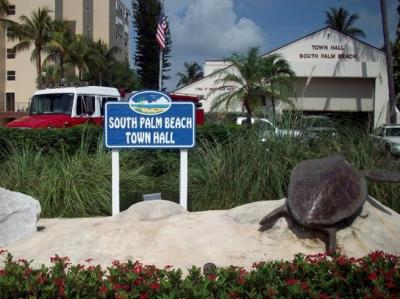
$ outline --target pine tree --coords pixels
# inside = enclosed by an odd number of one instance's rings
[[[132,0],[133,18],[133,24],[136,34],[136,48],[134,58],[138,74],[141,79],[142,87],[150,89],[158,89],[159,67],[159,47],[155,37],[159,18],[161,11],[161,4],[159,0]],[[168,30],[166,37],[166,47],[163,52],[163,81],[169,78],[166,74],[169,70],[170,64],[168,60],[170,56],[171,46],[171,36]]]
[[[397,103],[400,103],[400,19],[397,26],[397,31],[396,40],[393,47],[393,55],[392,53],[393,59],[393,68],[394,74],[395,88],[395,92]],[[397,11],[400,16],[400,0],[399,0],[399,4],[397,8]]]

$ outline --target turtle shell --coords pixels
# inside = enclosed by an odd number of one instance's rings
[[[287,203],[289,209],[295,221],[305,226],[313,227],[318,226],[332,226],[343,220],[355,215],[363,205],[367,197],[367,183],[365,178],[345,160],[344,156],[338,155],[315,160],[306,160],[301,163],[292,170],[289,186],[289,191]]]

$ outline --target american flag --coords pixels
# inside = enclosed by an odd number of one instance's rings
[[[162,16],[160,16],[157,28],[156,39],[158,43],[161,50],[163,50],[166,46],[165,33],[166,35],[167,29],[167,23],[166,18],[163,14]]]

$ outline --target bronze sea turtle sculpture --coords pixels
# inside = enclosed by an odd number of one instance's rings
[[[379,181],[392,182],[400,182],[400,172],[385,170],[369,170],[359,171],[355,169],[345,160],[344,156],[337,154],[322,159],[308,160],[302,162],[293,169],[291,173],[287,200],[284,205],[274,210],[266,216],[260,222],[260,231],[264,231],[272,227],[279,218],[285,216],[291,218],[298,224],[305,227],[321,231],[327,235],[326,251],[335,251],[336,247],[336,231],[341,227],[355,218],[361,211],[364,203],[367,199],[373,206],[378,205],[367,195],[367,182],[366,178]]]

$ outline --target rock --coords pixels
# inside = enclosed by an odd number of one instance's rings
[[[151,221],[163,219],[179,214],[186,213],[188,212],[185,209],[177,203],[165,200],[150,200],[137,203],[133,205],[126,210],[122,212],[115,216],[119,221],[123,220],[132,221]]]
[[[249,269],[254,262],[273,260],[291,260],[296,253],[313,254],[325,251],[324,235],[287,222],[285,218],[279,219],[271,229],[262,233],[258,231],[260,221],[264,215],[283,203],[285,199],[278,201],[269,201],[255,202],[229,210],[206,211],[189,213],[173,202],[158,201],[140,202],[118,216],[71,219],[40,219],[39,225],[47,226],[45,230],[18,241],[8,244],[6,248],[16,258],[33,259],[35,266],[42,263],[50,264],[50,257],[57,253],[60,256],[68,256],[73,264],[84,263],[86,258],[94,258],[93,263],[108,267],[114,259],[122,261],[129,259],[147,264],[153,264],[159,267],[170,265],[183,270],[190,268],[194,265],[201,268],[208,262],[223,267],[231,265],[240,266]],[[343,253],[350,256],[361,257],[372,251],[379,250],[395,254],[400,254],[400,228],[400,215],[386,207],[382,210],[366,202],[360,215],[351,225],[342,229],[337,232],[338,245],[343,248]]]
[[[0,246],[4,246],[4,245],[30,235],[36,231],[37,225],[41,210],[40,203],[32,197],[18,192],[13,192],[3,188],[0,188]]]

